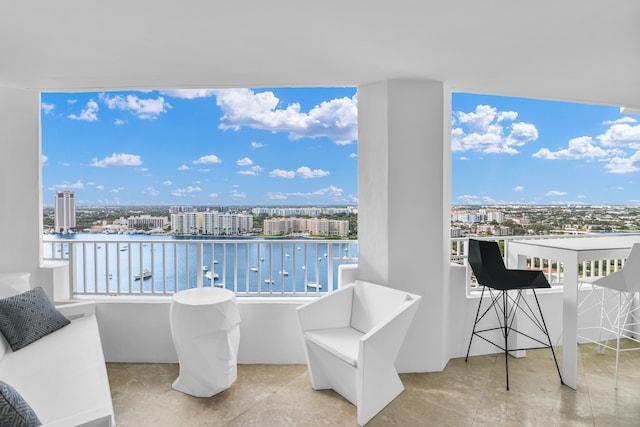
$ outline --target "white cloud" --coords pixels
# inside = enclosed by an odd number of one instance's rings
[[[251,142],[251,147],[254,149],[262,148],[264,145],[262,143],[258,142]]]
[[[207,155],[203,156],[196,160],[192,161],[193,164],[217,164],[221,163],[221,161],[216,155],[210,154],[211,155]]]
[[[605,125],[609,125],[623,123],[635,123],[638,121],[637,120],[631,117],[626,116],[616,120],[610,121],[605,121],[601,124]]]
[[[178,89],[176,90],[166,90],[160,91],[160,93],[168,96],[183,99],[190,99],[203,98],[215,96],[216,90],[210,89]]]
[[[200,192],[202,191],[200,187],[196,186],[196,187],[189,186],[181,189],[177,189],[171,192],[171,195],[178,197],[184,197],[189,194],[192,193],[196,192]]]
[[[239,198],[246,198],[246,194],[245,192],[241,192],[234,189],[234,190],[231,191],[231,197],[238,199]]]
[[[182,165],[176,169],[180,170],[178,171],[183,171],[190,170],[190,168],[186,165]]]
[[[304,179],[325,177],[330,175],[330,172],[319,169],[311,170],[309,167],[305,166],[301,166],[303,167],[299,167],[296,171],[297,175]]]
[[[268,192],[267,195],[268,199],[273,200],[286,200],[287,198],[287,196],[280,192]]]
[[[68,105],[72,105],[77,103],[77,99],[68,99],[67,102]]]
[[[116,119],[114,122],[114,123],[116,126],[120,126],[125,124],[128,123],[124,120],[120,119]]]
[[[314,197],[327,196],[333,198],[338,198],[342,196],[343,190],[340,188],[334,186],[330,186],[325,188],[320,189],[313,192],[298,192],[286,193],[287,196],[298,196],[310,198]]]
[[[258,165],[253,165],[250,169],[238,171],[239,174],[246,175],[255,176],[262,172],[264,169]]]
[[[146,187],[148,188],[141,193],[144,194],[151,196],[156,196],[160,194],[160,191],[157,190],[153,187]]]
[[[640,149],[640,124],[638,125],[632,126],[625,123],[619,123],[611,126],[604,134],[597,136],[597,139],[605,146],[622,147],[626,147],[637,150]]]
[[[252,165],[253,163],[253,162],[250,158],[246,157],[243,158],[236,161],[236,164],[240,166],[245,166]]]
[[[611,153],[602,149],[601,147],[597,146],[592,138],[588,136],[581,137],[575,138],[568,142],[568,147],[557,151],[553,152],[546,148],[542,148],[537,152],[533,154],[533,157],[550,160],[563,159],[571,160],[582,159],[590,159],[601,158],[609,156]]]
[[[43,102],[41,103],[41,107],[45,114],[49,114],[50,113],[55,109],[55,105],[54,104],[50,104]]]
[[[108,191],[111,193],[116,193],[116,194],[122,191],[123,189],[124,191],[124,187],[116,187],[118,188],[114,188]]]
[[[48,161],[48,157],[46,155],[42,154],[41,157],[41,161],[42,165],[45,165]]]
[[[162,96],[155,99],[142,99],[135,95],[130,94],[126,96],[120,95],[111,96],[105,93],[101,93],[99,96],[101,101],[110,109],[116,109],[124,111],[128,111],[141,119],[157,119],[160,114],[167,112],[167,109],[173,108]]]
[[[515,192],[520,192],[524,191],[524,187],[522,186],[516,186],[511,189]]]
[[[313,108],[307,113],[300,111],[300,104],[296,103],[288,105],[285,109],[278,109],[280,101],[271,91],[257,93],[250,89],[222,89],[216,91],[216,101],[223,111],[220,128],[238,130],[242,127],[247,127],[266,130],[273,132],[287,132],[290,139],[326,137],[339,144],[348,144],[357,140],[357,97],[335,99],[323,102]]]
[[[95,188],[98,190],[104,190],[105,186],[104,188],[104,185],[97,185]]]
[[[544,195],[547,196],[563,196],[567,194],[567,192],[560,191],[554,190],[550,190]]]
[[[161,184],[168,186],[172,185],[172,181],[168,180],[165,181]]]
[[[616,156],[610,160],[605,166],[606,169],[608,169],[608,173],[619,174],[624,174],[629,173],[636,172],[640,171],[640,151],[636,151],[631,157],[625,158]]]
[[[358,156],[358,154],[356,153],[352,153],[348,156],[351,158],[357,158]]]
[[[62,184],[58,184],[50,186],[49,190],[55,191],[60,190],[81,190],[85,188],[85,187],[81,180],[77,180],[76,182],[72,183],[68,183],[66,182]]]
[[[112,155],[101,160],[99,160],[96,158],[92,159],[91,166],[97,167],[118,166],[138,166],[142,164],[140,156],[132,154],[122,153],[117,154],[113,153]]]
[[[70,114],[68,117],[74,120],[78,120],[90,122],[98,120],[97,113],[99,109],[98,103],[91,99],[87,104],[86,108],[81,111],[80,115]]]
[[[522,122],[510,123],[518,117],[518,113],[511,111],[499,111],[494,107],[487,105],[477,105],[475,111],[467,113],[461,111],[455,112],[452,121],[452,151],[466,151],[470,150],[491,153],[517,154],[518,150],[514,147],[520,147],[531,141],[537,140],[538,136],[537,128],[533,124]]]
[[[276,169],[272,171],[268,174],[272,177],[275,177],[291,179],[295,177],[295,172],[293,171],[288,171],[280,169]]]
[[[210,198],[216,198],[220,195],[217,193],[211,193],[207,196]]]

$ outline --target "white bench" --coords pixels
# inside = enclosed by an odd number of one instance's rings
[[[64,316],[71,320],[70,324],[40,339],[17,351],[12,351],[4,337],[0,333],[0,379],[13,387],[32,408],[44,426],[69,427],[73,426],[94,427],[113,427],[115,423],[110,390],[102,347],[95,312],[95,304],[91,302],[68,303],[57,307]]]

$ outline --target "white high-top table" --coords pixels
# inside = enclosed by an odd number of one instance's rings
[[[526,257],[539,257],[562,262],[564,271],[562,329],[562,375],[565,384],[573,389],[577,388],[577,330],[578,282],[578,265],[584,261],[626,258],[633,244],[640,241],[640,235],[621,235],[615,236],[568,238],[557,238],[522,240],[512,240],[507,243],[508,264],[509,268],[526,268]]]
[[[237,378],[237,355],[240,338],[240,317],[235,294],[227,289],[208,287],[190,289],[178,292],[173,295],[170,314],[170,321],[172,336],[180,365],[179,376],[173,384],[173,389],[198,397],[210,397],[230,387]]]

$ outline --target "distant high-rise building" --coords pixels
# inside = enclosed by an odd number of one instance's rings
[[[65,233],[76,226],[76,215],[75,194],[71,191],[65,190],[63,191],[57,191],[55,195],[54,205],[55,213],[55,219],[54,223],[56,232]]]

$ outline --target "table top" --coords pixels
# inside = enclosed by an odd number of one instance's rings
[[[200,288],[193,288],[180,291],[174,294],[172,298],[173,301],[181,304],[190,305],[209,305],[221,303],[227,301],[235,300],[235,293],[229,290],[223,288],[207,287],[202,287]]]
[[[632,247],[634,243],[640,243],[640,235],[618,235],[614,236],[608,235],[606,236],[584,237],[565,237],[538,239],[511,240],[510,243],[558,249],[578,251],[590,251],[620,249],[627,249]]]

